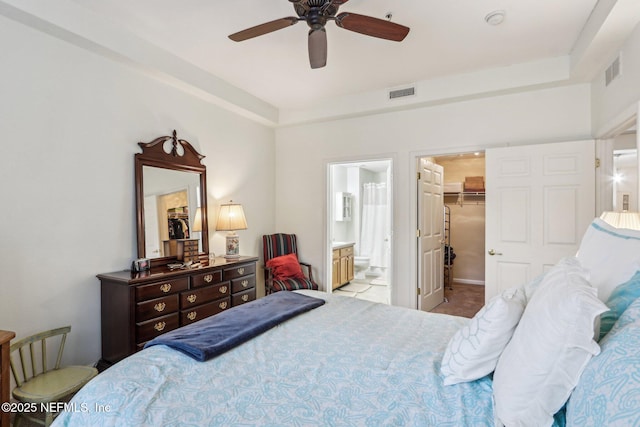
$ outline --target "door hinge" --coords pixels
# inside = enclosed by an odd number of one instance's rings
[[[420,287],[417,287],[417,295],[421,295],[421,291]]]
[[[421,177],[421,173],[419,172],[417,172],[417,180],[420,181]]]
[[[418,229],[416,231],[416,237],[419,237],[417,238],[421,237],[421,231],[422,230]]]
[[[595,161],[595,168],[599,168],[601,165],[601,160],[598,158],[596,158]]]

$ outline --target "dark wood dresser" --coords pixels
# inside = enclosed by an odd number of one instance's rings
[[[218,257],[213,261],[202,261],[202,267],[170,271],[167,267],[153,268],[149,271],[136,273],[128,270],[97,275],[101,283],[101,312],[102,358],[98,364],[99,370],[103,370],[129,355],[141,349],[146,342],[163,333],[219,313],[231,307],[255,300],[256,268],[257,257],[241,257],[233,260]]]

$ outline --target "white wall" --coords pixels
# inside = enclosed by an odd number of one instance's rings
[[[478,149],[499,145],[561,141],[590,138],[590,85],[583,84],[448,104],[434,107],[276,129],[276,194],[276,228],[284,232],[295,232],[298,236],[301,258],[313,264],[318,271],[314,276],[325,278],[326,246],[324,224],[326,205],[326,162],[333,161],[391,157],[394,162],[394,270],[392,303],[415,308],[415,181],[415,157],[420,154],[440,154]]]
[[[3,56],[0,72],[0,128],[2,132],[0,163],[0,197],[4,212],[0,234],[0,328],[16,331],[19,336],[67,324],[72,325],[65,358],[75,363],[92,363],[100,358],[100,286],[95,274],[130,268],[130,261],[136,257],[134,174],[134,153],[139,152],[138,141],[148,141],[177,129],[179,137],[190,141],[206,158],[210,213],[215,214],[219,204],[231,198],[244,205],[249,229],[240,232],[242,254],[258,255],[260,235],[274,230],[274,130],[228,112],[159,82],[125,65],[97,56],[0,16],[0,50]],[[210,240],[216,253],[223,253],[224,233],[211,231]]]
[[[621,75],[611,82],[609,86],[605,86],[605,70],[601,71],[592,82],[592,107],[594,136],[599,136],[609,132],[623,121],[638,113],[638,103],[640,99],[640,25],[638,25],[619,51],[611,53],[611,63],[619,52],[621,59]]]

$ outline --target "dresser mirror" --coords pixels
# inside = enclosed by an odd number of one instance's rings
[[[172,135],[159,137],[148,143],[139,142],[142,152],[135,155],[135,173],[137,220],[137,249],[139,258],[149,258],[154,266],[190,259],[209,252],[206,193],[206,167],[200,162],[204,157],[195,150],[189,142],[177,138],[175,129]],[[189,259],[189,249],[194,251],[197,244],[197,254],[193,253]]]

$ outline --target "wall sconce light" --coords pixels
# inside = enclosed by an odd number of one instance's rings
[[[239,258],[239,237],[235,231],[247,229],[247,225],[243,209],[241,204],[234,204],[231,200],[229,204],[221,204],[216,226],[216,231],[228,231],[226,238],[226,251],[225,258],[231,259],[235,258]]]

